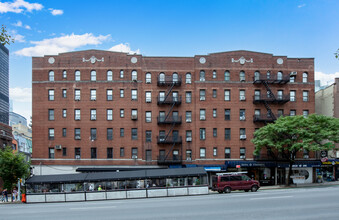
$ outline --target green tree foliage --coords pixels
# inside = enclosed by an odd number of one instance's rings
[[[12,148],[10,147],[6,147],[5,149],[1,149],[0,152],[0,176],[4,182],[4,187],[11,191],[13,184],[17,183],[19,177],[20,178],[25,178],[29,176],[29,171],[30,167],[29,163],[26,162],[24,157],[22,154],[18,153],[13,153]]]
[[[252,140],[255,146],[254,155],[260,155],[262,149],[265,148],[269,154],[277,160],[284,160],[289,162],[288,185],[290,182],[290,178],[293,164],[295,163],[296,156],[298,151],[304,151],[302,150],[312,151],[329,150],[334,148],[334,143],[339,143],[339,119],[326,116],[313,114],[306,118],[302,116],[293,116],[281,117],[273,123],[265,126],[256,131]]]
[[[13,38],[8,34],[5,26],[3,24],[0,31],[0,45],[1,43],[4,47],[7,43],[9,45],[10,43],[14,43],[14,38]]]
[[[334,53],[336,58],[339,59],[339,49]]]

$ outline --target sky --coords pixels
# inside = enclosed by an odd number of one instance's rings
[[[290,57],[315,58],[315,79],[321,80],[322,85],[332,84],[335,77],[339,77],[339,60],[335,58],[334,54],[339,47],[339,23],[338,19],[339,1],[335,0],[196,0],[99,0],[95,1],[83,0],[0,0],[0,25],[5,25],[8,31],[15,39],[15,43],[6,46],[10,51],[10,98],[13,102],[13,111],[22,115],[29,119],[31,115],[32,56],[56,55],[63,52],[93,49],[117,51],[132,53],[139,53],[145,56],[191,56],[219,52],[237,50],[247,50],[282,55]]]

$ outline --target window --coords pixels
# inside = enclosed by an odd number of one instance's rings
[[[186,76],[186,84],[191,84],[191,73],[187,73]]]
[[[205,101],[205,99],[206,91],[203,89],[201,89],[200,92],[200,101]]]
[[[296,114],[296,110],[290,110],[290,116],[295,116]]]
[[[91,89],[90,92],[91,96],[90,99],[91,101],[95,101],[96,99],[96,89]]]
[[[80,140],[81,138],[81,129],[79,128],[75,128],[74,132],[74,136],[76,140]]]
[[[241,149],[240,147],[240,159],[245,159],[246,157],[246,148],[242,147]]]
[[[192,150],[186,150],[186,159],[187,161],[191,161],[192,159]]]
[[[48,120],[51,120],[49,121],[54,120],[54,109],[49,109],[48,112]]]
[[[90,111],[91,117],[90,115],[90,120],[96,120],[96,109],[91,109]]]
[[[200,109],[200,120],[206,120],[206,110],[204,109]]]
[[[282,74],[282,72],[280,70],[277,74],[277,80],[282,80],[283,79]]]
[[[107,148],[107,159],[113,159],[113,148]]]
[[[290,81],[288,81],[294,83],[295,81],[295,75],[290,75]]]
[[[213,150],[213,156],[217,156],[217,147],[214,147]]]
[[[124,78],[124,71],[122,70],[120,70],[119,78],[120,76],[120,78]]]
[[[261,91],[259,90],[255,90],[254,95],[254,100],[260,100],[261,98]]]
[[[91,159],[96,159],[97,157],[97,148],[93,148],[92,146],[91,151]]]
[[[231,110],[229,109],[225,109],[225,120],[230,120],[230,118]]]
[[[133,140],[137,140],[138,139],[137,128],[132,128],[131,131],[131,139]]]
[[[150,162],[151,160],[152,162],[152,150],[146,150],[146,161]]]
[[[54,90],[48,90],[48,94],[49,94],[48,100],[53,101],[54,101]]]
[[[245,114],[246,110],[244,109],[240,109],[239,114],[240,120],[242,121],[246,120]]]
[[[137,120],[137,112],[138,114],[137,109],[132,109],[131,112],[131,119],[133,120]]]
[[[231,157],[231,149],[229,148],[225,148],[225,159],[230,159]]]
[[[152,142],[152,131],[150,130],[146,130],[146,135],[145,133],[146,138],[146,142]]]
[[[309,151],[305,149],[303,149],[303,157],[304,159],[308,159],[309,157]]]
[[[225,128],[225,140],[230,140],[231,138],[231,129],[229,128]]]
[[[151,73],[146,73],[146,83],[150,84],[151,82]]]
[[[175,71],[172,76],[172,81],[174,82],[178,82],[179,77],[178,76],[178,75]]]
[[[278,100],[282,100],[283,98],[283,90],[278,90],[277,93],[277,98]]]
[[[217,78],[217,74],[216,70],[213,70],[212,74],[212,78],[215,79]]]
[[[148,123],[152,122],[152,112],[150,111],[146,111],[146,118],[145,116],[146,120],[145,119],[146,123]]]
[[[212,114],[213,118],[216,118],[217,116],[217,109],[213,109],[213,113]]]
[[[230,81],[230,72],[229,71],[225,71],[224,76],[224,80],[226,81]]]
[[[186,103],[191,103],[192,99],[192,93],[190,92],[186,92]]]
[[[68,129],[64,128],[62,130],[62,136],[65,137],[67,136],[67,130]]]
[[[75,159],[81,159],[81,148],[75,148]]]
[[[303,75],[303,83],[307,83],[308,81],[308,73],[304,72]]]
[[[284,110],[282,109],[278,109],[278,117],[284,116]]]
[[[75,113],[74,117],[75,115],[75,120],[80,120],[81,118],[81,110],[79,109],[75,109]]]
[[[120,137],[124,137],[124,128],[120,128]]]
[[[75,73],[75,81],[80,81],[81,79],[81,74],[79,70],[76,70]]]
[[[192,131],[190,130],[186,130],[186,142],[191,142],[192,140]]]
[[[81,90],[79,89],[75,89],[75,91],[74,95],[75,93],[74,100],[79,101],[81,98]]]
[[[295,96],[296,98],[296,91],[292,91],[294,90],[290,91],[290,100],[291,102],[295,102],[296,101]]]
[[[255,116],[260,116],[261,114],[261,110],[259,109],[255,109],[254,114]],[[256,118],[257,118],[258,117],[256,117]]]
[[[90,131],[91,139],[92,141],[97,139],[97,129],[95,128],[91,128]]]
[[[120,118],[124,118],[124,109],[120,109]]]
[[[260,72],[259,71],[255,71],[254,76],[254,81],[261,79],[260,78]]]
[[[245,81],[245,72],[244,71],[240,71],[239,78],[240,76],[240,81]]]
[[[62,148],[62,156],[67,156],[67,148],[63,147],[65,148]]]
[[[205,81],[205,72],[206,71],[202,70],[200,72],[200,81]]]
[[[124,89],[120,89],[120,98],[124,98]]]
[[[239,132],[240,134],[240,140],[245,140],[246,138],[246,129],[244,128],[240,128]]]
[[[49,133],[48,136],[49,134],[48,138],[49,136],[49,140],[54,140],[54,128],[49,128]]]
[[[200,136],[200,140],[205,140],[206,138],[206,132],[205,128],[201,128],[199,129],[200,133],[199,131]]]
[[[165,81],[165,74],[164,73],[160,73],[159,76],[159,81],[160,83],[164,83]]]
[[[91,81],[96,81],[96,72],[97,71],[93,70],[91,72]]]
[[[173,102],[178,102],[179,100],[179,93],[176,91],[175,90],[172,94],[173,100]]]
[[[113,109],[108,109],[106,110],[107,112],[107,120],[111,121],[112,119],[113,121]]]
[[[137,90],[136,89],[132,89],[131,92],[131,100],[137,100]]]
[[[307,91],[303,91],[303,101],[305,102],[309,101],[309,97],[307,96],[309,96],[309,92]]]
[[[245,101],[246,100],[245,91],[246,90],[240,90],[239,93],[239,97],[240,101]]]
[[[107,73],[107,81],[112,81],[113,79],[113,72],[110,70],[108,70]]]
[[[206,148],[200,148],[200,158],[205,158],[206,156]]]
[[[120,157],[124,157],[125,156],[125,152],[123,147],[121,147],[120,150]]]
[[[63,78],[66,79],[67,77],[67,71],[65,70],[63,70]]]
[[[62,97],[65,98],[67,97],[67,91],[68,90],[64,89],[62,91]]]
[[[113,140],[113,128],[107,128],[107,140]]]
[[[49,148],[49,157],[50,159],[54,159],[55,157],[55,155],[54,148]]]
[[[138,153],[138,149],[136,148],[132,148],[132,159],[137,159]]]
[[[266,76],[267,79],[270,79],[270,75],[271,75],[270,71],[267,71]]]
[[[212,91],[212,97],[215,98],[217,97],[217,91],[218,90],[214,89]]]
[[[106,91],[107,101],[112,101],[113,99],[113,90],[111,89],[107,89]]]
[[[230,101],[230,90],[225,90],[224,93],[224,97],[225,101]]]
[[[160,141],[164,141],[165,139],[165,137],[166,135],[164,130],[160,130],[159,133],[159,139]]]
[[[131,74],[132,74],[132,81],[137,81],[137,71],[135,70],[133,70]]]
[[[151,93],[152,92],[148,91],[145,93],[146,101],[145,99],[146,103],[151,103],[151,99],[152,101],[151,97]]]
[[[217,128],[213,128],[213,137],[217,137]]]
[[[49,81],[54,81],[54,71],[49,71]]]
[[[307,118],[309,114],[309,110],[303,110],[303,115],[306,119]]]
[[[186,111],[186,121],[187,123],[191,123],[192,121],[192,112],[190,111]]]

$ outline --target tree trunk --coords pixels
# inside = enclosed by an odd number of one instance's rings
[[[289,186],[290,186],[290,185],[292,182],[291,177],[292,171],[292,167],[294,163],[294,161],[290,160],[289,165],[289,169],[288,173],[287,184],[285,185]]]

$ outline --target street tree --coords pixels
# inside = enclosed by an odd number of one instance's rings
[[[294,116],[280,117],[273,123],[267,125],[257,130],[254,134],[254,139],[251,139],[255,146],[254,155],[260,155],[262,149],[266,149],[268,154],[277,160],[289,161],[289,169],[288,173],[287,184],[291,184],[291,179],[292,167],[294,163],[298,152],[305,150],[311,152],[326,150],[330,150],[334,148],[334,144],[339,142],[339,119],[322,115],[313,114],[307,117],[299,116]]]
[[[25,178],[29,176],[30,172],[30,165],[27,161],[26,163],[24,156],[20,153],[16,152],[17,153],[13,153],[13,151],[11,147],[7,147],[3,149],[0,149],[0,176],[2,179],[4,183],[4,188],[6,188],[10,190],[12,189],[13,184],[17,183],[19,177],[20,178]]]
[[[3,24],[0,31],[0,45],[1,43],[4,47],[6,44],[10,45],[10,43],[14,43],[14,38],[13,38],[8,34],[5,26]]]
[[[339,59],[339,49],[334,53],[336,58]]]

